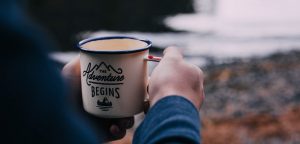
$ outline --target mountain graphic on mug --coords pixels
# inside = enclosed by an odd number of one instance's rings
[[[99,101],[98,99],[97,103],[97,107],[98,107],[103,111],[108,111],[111,107],[112,109],[112,102],[109,101],[107,97],[104,97],[102,101]]]
[[[98,64],[95,64],[93,67],[91,63],[89,63],[86,70],[84,71],[83,72],[84,76],[86,73],[92,72],[90,71],[95,71],[99,70],[102,71],[106,71],[115,72],[117,74],[122,74],[123,70],[120,68],[116,68],[116,69],[111,65],[104,63],[106,62],[102,62]]]
[[[124,77],[126,76],[122,75],[123,71],[121,68],[116,68],[116,69],[112,66],[103,62],[96,64],[92,66],[92,62],[88,63],[86,70],[83,71],[83,76],[86,77],[86,82],[88,86],[90,86],[92,82],[92,84],[111,85],[120,85],[124,83],[122,81],[126,78]]]

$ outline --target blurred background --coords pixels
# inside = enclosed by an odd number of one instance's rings
[[[201,110],[202,128],[202,138],[204,144],[221,144],[225,143],[236,144],[268,143],[277,144],[293,144],[300,143],[300,19],[300,0],[294,0],[133,0],[129,1],[119,0],[29,0],[27,8],[34,20],[47,30],[60,47],[51,49],[50,56],[61,66],[79,53],[75,46],[79,41],[85,38],[101,36],[124,35],[148,39],[153,42],[152,54],[159,55],[166,46],[175,45],[182,49],[186,60],[199,66],[204,70],[206,78],[205,82],[206,100]],[[112,143],[131,143],[133,133],[135,128],[132,128],[124,139]],[[137,116],[136,128],[143,116]]]

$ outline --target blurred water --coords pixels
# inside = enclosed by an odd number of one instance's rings
[[[189,50],[194,54],[204,53],[218,57],[242,57],[266,55],[278,51],[285,51],[293,49],[300,49],[300,10],[298,7],[300,4],[300,0],[217,0],[198,0],[196,4],[199,13],[187,15],[179,15],[167,19],[166,23],[170,26],[176,29],[188,31],[196,33],[206,33],[210,34],[197,40],[199,41],[192,41],[188,46]]]
[[[113,31],[108,31],[86,32],[82,34],[82,38],[100,36],[123,35],[132,36],[151,40],[156,47],[165,48],[166,46],[175,45],[183,49],[183,51],[188,60],[198,65],[203,65],[207,62],[207,58],[212,58],[220,62],[233,58],[244,58],[264,56],[274,53],[288,51],[296,49],[300,51],[300,10],[298,7],[300,4],[300,0],[196,0],[195,7],[198,12],[194,14],[183,14],[170,17],[165,20],[166,24],[174,29],[186,31],[179,33],[149,33],[135,32],[125,33]]]
[[[88,33],[86,35],[91,36],[124,35],[134,36],[151,40],[156,47],[165,47],[171,45],[176,45],[184,49],[184,54],[190,58],[195,64],[202,65],[206,62],[200,59],[206,57],[212,57],[216,59],[222,60],[230,58],[246,58],[256,56],[264,56],[272,53],[288,51],[294,49],[300,49],[300,9],[297,7],[300,5],[300,1],[296,0],[218,0],[203,0],[201,1],[196,1],[196,8],[199,13],[191,14],[177,15],[166,19],[166,24],[174,29],[188,31],[184,33],[142,33],[138,32],[124,33],[107,31],[103,31]]]

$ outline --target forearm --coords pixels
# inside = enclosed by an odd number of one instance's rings
[[[178,96],[168,96],[158,101],[150,110],[147,114],[144,120],[138,128],[134,136],[133,143],[139,144],[141,143],[145,144],[164,143],[183,143],[196,144],[200,143],[200,119],[198,111],[192,103],[186,99],[182,97]]]

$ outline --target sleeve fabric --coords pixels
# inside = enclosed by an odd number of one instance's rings
[[[45,144],[76,143],[85,144],[98,143],[97,137],[93,132],[87,122],[70,109],[67,94],[66,87],[54,62],[48,58],[47,51],[55,46],[51,44],[49,38],[33,23],[32,23],[23,10],[20,4],[22,0],[0,0],[0,41],[2,46],[0,55],[1,77],[0,83],[1,97],[0,105],[1,113],[1,139],[4,142],[14,143]]]
[[[140,125],[136,131],[133,140],[133,144],[162,144],[166,143],[183,144],[196,144],[200,143],[200,118],[199,113],[194,105],[188,100],[180,96],[168,96],[158,101],[150,110],[147,114],[144,120]]]

